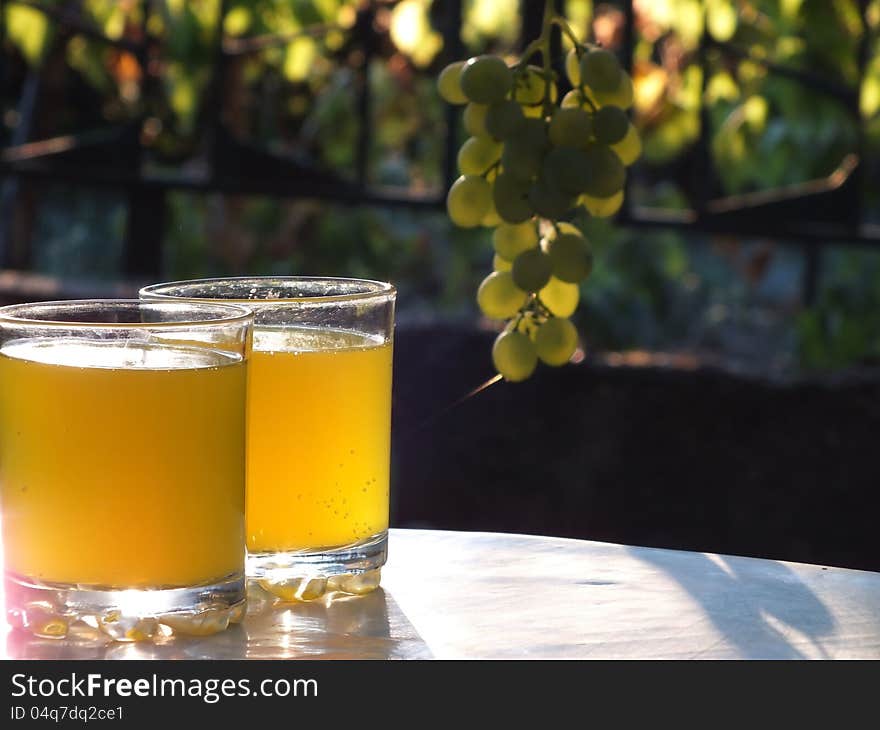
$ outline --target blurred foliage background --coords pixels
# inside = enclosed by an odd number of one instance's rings
[[[74,16],[113,39],[152,40],[145,65],[131,52],[71,29],[27,2],[3,2],[2,78],[0,144],[11,144],[19,124],[19,106],[30,72],[39,69],[42,80],[40,111],[28,134],[29,141],[128,121],[140,124],[145,173],[196,176],[204,172],[206,150],[218,113],[230,134],[349,181],[355,179],[360,124],[356,89],[364,64],[372,95],[365,177],[375,189],[441,199],[445,185],[443,160],[446,135],[463,133],[446,127],[447,113],[433,86],[436,73],[451,59],[442,34],[446,8],[443,0],[372,0],[370,53],[355,41],[361,0],[228,0],[221,14],[221,0],[42,0],[40,5]],[[645,151],[631,178],[630,200],[639,205],[681,209],[691,204],[687,182],[700,128],[701,97],[708,111],[717,196],[766,189],[829,175],[865,134],[864,208],[869,223],[878,221],[877,151],[880,146],[880,55],[876,54],[880,0],[868,3],[865,28],[855,0],[635,0],[634,118],[645,139]],[[590,349],[646,348],[694,352],[734,367],[780,372],[876,364],[880,356],[880,249],[842,245],[824,247],[817,297],[803,302],[803,248],[767,238],[744,239],[679,230],[626,229],[603,221],[582,222],[597,251],[597,268],[584,287],[579,325]],[[391,279],[401,286],[401,319],[444,317],[475,321],[474,293],[492,258],[488,231],[456,231],[440,208],[354,205],[333,201],[208,194],[175,189],[169,192],[162,276],[169,279],[210,275],[311,273]],[[121,193],[62,183],[26,183],[19,191],[14,235],[29,248],[31,269],[59,276],[118,278],[127,207]],[[514,54],[521,45],[523,9],[517,0],[464,0],[460,38],[467,55],[487,51]],[[625,38],[621,3],[560,2],[577,34],[620,50]],[[823,92],[769,72],[760,60],[805,70],[859,91],[860,120]],[[698,62],[703,24],[714,39],[745,51],[737,56],[710,52],[705,80]],[[211,98],[220,41],[225,52],[221,99]],[[863,79],[858,75],[858,47],[866,32],[870,58]]]

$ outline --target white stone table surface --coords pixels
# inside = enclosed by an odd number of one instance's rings
[[[268,604],[256,596],[243,623],[219,635],[197,639],[175,639],[163,644],[95,644],[27,638],[18,632],[4,631],[2,644],[6,658],[354,658],[377,659],[479,658],[718,659],[880,658],[880,573],[758,559],[525,535],[392,529],[388,563],[383,574],[382,588],[366,596],[295,604]]]

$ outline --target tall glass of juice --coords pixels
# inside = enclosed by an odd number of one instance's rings
[[[122,300],[89,300],[16,305],[0,308],[0,490],[7,620],[14,626],[45,637],[90,635],[118,640],[144,640],[177,633],[202,635],[220,631],[243,616],[245,596],[244,565],[245,449],[247,366],[251,350],[253,315],[247,308],[224,304]]]
[[[259,277],[185,281],[149,286],[141,291],[142,298],[161,300],[229,301],[249,306],[255,314],[254,349],[249,372],[247,498],[246,518],[247,574],[277,596],[291,600],[310,600],[329,591],[356,594],[369,592],[379,585],[381,566],[386,562],[389,495],[392,354],[395,290],[390,284],[358,279],[290,277]]]

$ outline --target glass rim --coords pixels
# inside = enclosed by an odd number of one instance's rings
[[[56,300],[13,304],[0,307],[0,325],[12,325],[36,327],[122,329],[162,329],[211,327],[252,322],[254,315],[250,309],[234,303],[218,303],[211,301],[192,301],[183,299],[153,300],[114,298]],[[154,307],[171,311],[189,308],[208,314],[215,314],[204,319],[189,318],[174,320],[150,322],[114,322],[81,320],[45,319],[23,316],[27,311],[42,307],[49,309],[63,309],[90,308],[94,311],[101,306],[108,308],[133,309]]]
[[[342,302],[353,302],[396,297],[397,289],[392,283],[376,280],[352,277],[280,275],[282,276],[259,276],[217,277],[171,281],[144,286],[139,291],[139,296],[147,296],[164,301],[188,301],[193,302],[204,301],[233,303],[237,305],[258,306],[270,306],[274,304],[297,303],[309,303],[318,304]],[[270,282],[310,284],[337,283],[366,286],[367,290],[343,294],[321,294],[265,298],[251,298],[184,296],[166,293],[161,290],[187,287],[214,286],[226,283],[264,287]]]

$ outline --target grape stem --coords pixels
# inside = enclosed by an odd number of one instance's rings
[[[589,97],[586,92],[584,85],[581,83],[579,86],[580,95],[584,102],[586,102],[594,113],[597,111],[597,107]]]
[[[542,103],[544,116],[550,115],[553,108],[553,103],[551,98],[552,82],[555,76],[551,63],[551,34],[554,27],[558,27],[572,41],[579,57],[582,52],[580,42],[565,18],[556,13],[554,0],[545,0],[542,28],[540,36],[528,44],[514,68],[515,73],[521,72],[528,65],[528,61],[535,55],[540,54],[542,58],[542,75],[545,85]]]
[[[522,322],[528,309],[528,305],[524,305],[511,321],[508,324],[505,328],[505,331],[517,331],[521,322]]]
[[[555,25],[571,40],[579,57],[583,54],[583,50],[579,40],[565,19],[555,11],[555,4],[553,0],[545,0],[541,34],[527,45],[520,59],[513,68],[515,74],[523,72],[527,66],[530,59],[538,53],[542,56],[542,76],[545,84],[542,102],[544,116],[550,116],[554,106],[551,96],[553,79],[556,77],[551,64],[551,34]],[[529,313],[545,319],[553,316],[552,312],[541,300],[537,292],[529,296],[526,302],[504,330],[509,331],[517,331]],[[587,96],[583,86],[579,84],[581,96],[595,112],[596,107]],[[548,219],[558,235],[559,229],[555,221]],[[516,97],[516,88],[514,87],[514,100]],[[490,168],[484,175],[489,173]]]
[[[499,167],[501,163],[500,159],[490,165],[486,170],[481,173],[482,178],[486,178],[491,172]]]
[[[536,293],[534,302],[539,313],[546,318],[553,316],[552,311],[541,301],[540,296]]]
[[[530,42],[522,54],[519,61],[515,64],[514,69],[515,71],[519,71],[526,67],[529,59],[538,53],[543,53],[543,32],[542,36]]]
[[[545,84],[543,102],[543,115],[546,117],[552,113],[553,105],[551,98],[551,88],[553,71],[551,64],[551,34],[553,27],[553,22],[556,17],[554,0],[545,0],[544,12],[540,40],[543,65],[543,75]]]
[[[566,20],[558,14],[554,14],[550,21],[554,25],[558,26],[562,32],[571,40],[579,58],[583,53],[580,41]]]
[[[555,12],[553,0],[546,0],[544,10],[541,35],[527,46],[520,60],[515,66],[515,71],[519,71],[526,66],[529,59],[540,52],[543,62],[543,76],[545,80],[545,86],[543,102],[543,112],[546,117],[551,113],[553,106],[550,96],[551,92],[550,82],[555,75],[552,71],[550,45],[552,28],[556,26],[570,39],[579,58],[583,55],[583,47],[566,19]],[[597,110],[596,106],[588,96],[582,82],[577,85],[581,98],[587,103],[593,112]]]
[[[566,19],[555,11],[553,0],[545,0],[544,12],[542,22],[542,28],[540,36],[529,43],[521,55],[520,59],[514,66],[514,70],[518,71],[525,67],[529,59],[540,52],[544,60],[544,68],[545,72],[550,69],[550,38],[553,26],[557,26],[572,42],[579,57],[583,54],[583,46]]]

